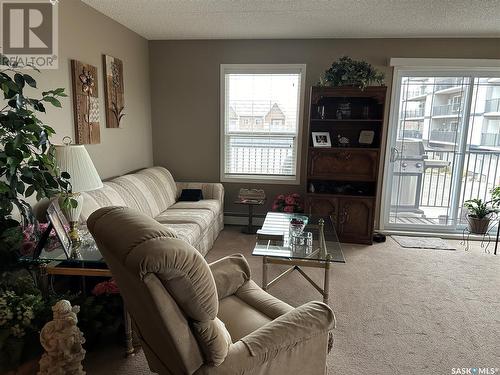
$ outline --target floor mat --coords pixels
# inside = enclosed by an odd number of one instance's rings
[[[405,248],[433,249],[446,250],[456,250],[456,247],[452,246],[446,241],[440,238],[428,237],[418,237],[406,236],[392,235],[391,237],[401,246]]]

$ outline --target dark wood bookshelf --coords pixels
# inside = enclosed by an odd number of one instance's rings
[[[387,88],[382,85],[361,90],[351,87],[312,87],[311,92],[309,127],[308,133],[309,141],[307,166],[306,199],[306,212],[318,215],[331,216],[334,220],[340,241],[344,242],[372,244],[378,177],[378,171],[380,160],[383,127]],[[313,147],[312,132],[329,132],[332,147]],[[369,144],[361,143],[360,135],[363,130],[373,132],[373,141]]]

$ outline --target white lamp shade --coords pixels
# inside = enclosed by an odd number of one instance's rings
[[[75,145],[70,144],[66,145],[55,145],[56,155],[56,161],[61,172],[68,172],[70,175],[70,181],[72,188],[72,192],[82,192],[94,190],[101,188],[103,185],[96,169],[87,151],[83,145]]]

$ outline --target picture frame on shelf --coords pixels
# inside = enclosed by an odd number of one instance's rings
[[[65,226],[65,220],[63,215],[59,208],[51,202],[47,210],[47,215],[48,219],[54,230],[60,242],[67,259],[71,258],[70,257],[71,251],[71,240]]]
[[[375,132],[371,130],[364,130],[360,131],[358,142],[361,145],[368,146],[373,144],[374,139],[375,135]]]
[[[331,142],[330,133],[328,132],[311,132],[313,143],[313,147],[318,148],[326,147],[329,148],[331,147]]]

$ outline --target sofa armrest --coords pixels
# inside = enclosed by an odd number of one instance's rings
[[[233,294],[245,283],[250,279],[250,268],[244,256],[240,254],[232,254],[234,255],[227,256],[209,264],[213,276],[216,284],[219,300]]]
[[[224,197],[224,186],[220,183],[211,183],[189,182],[176,182],[177,189],[177,193],[176,198],[179,197],[183,189],[202,189],[204,199],[215,199],[221,201],[221,207],[223,207]]]
[[[319,302],[311,302],[293,310],[265,325],[231,345],[227,356],[222,364],[217,367],[205,365],[196,370],[195,375],[227,375],[252,373],[265,373],[281,375],[290,374],[325,374],[329,331],[334,326],[335,318],[333,313],[327,305]]]

